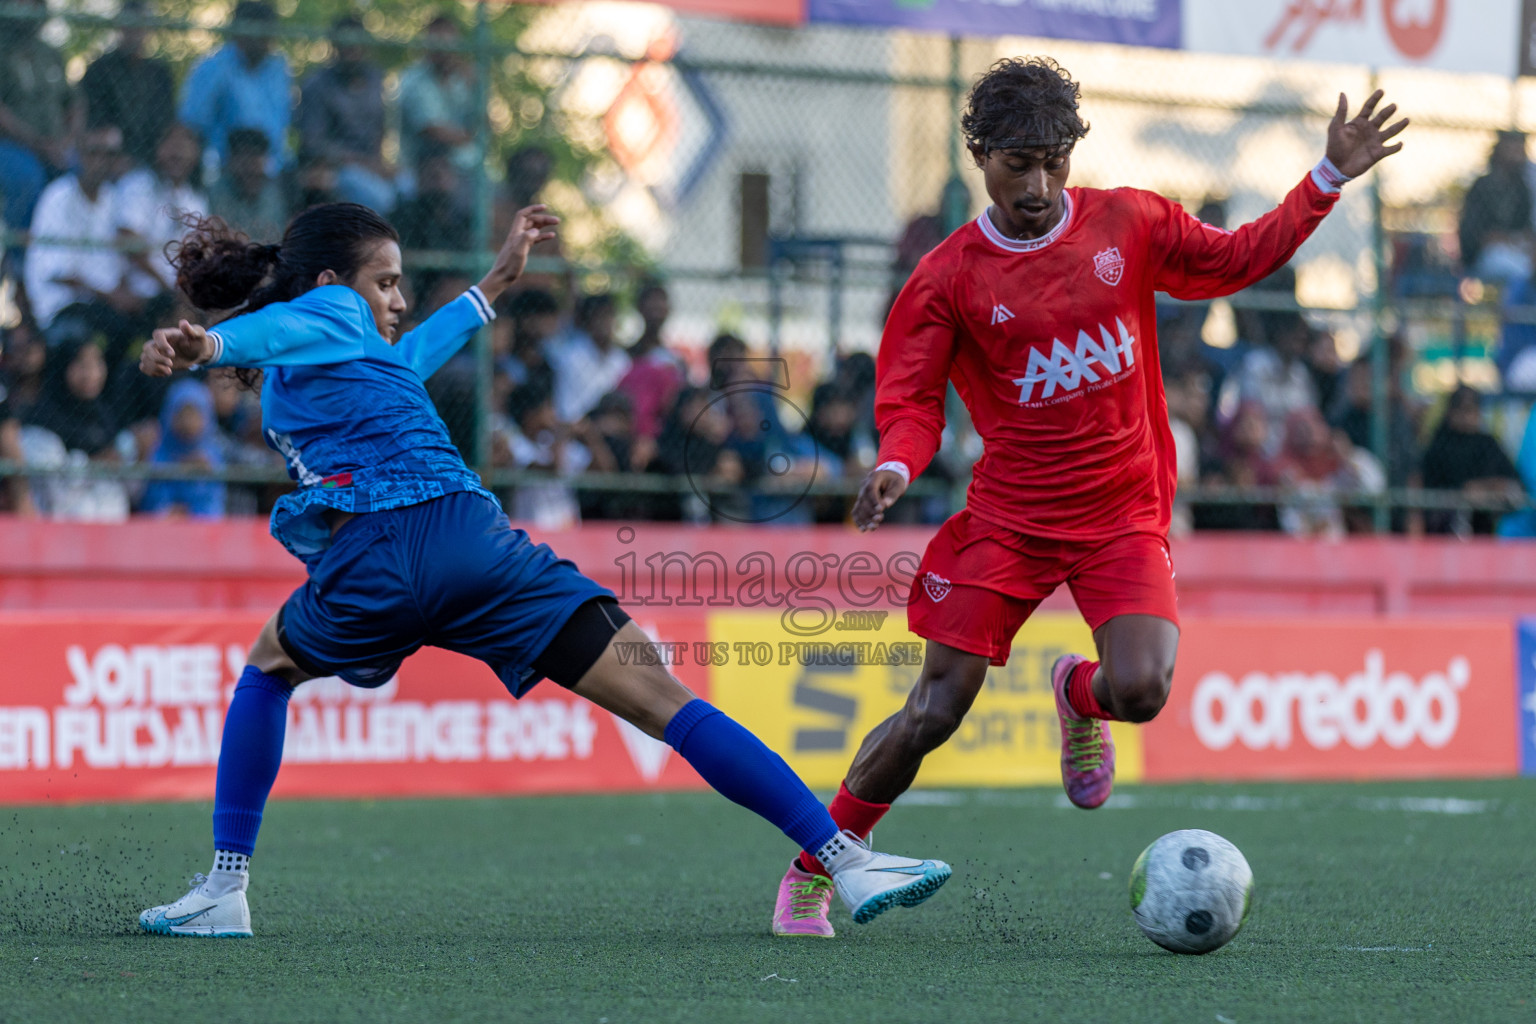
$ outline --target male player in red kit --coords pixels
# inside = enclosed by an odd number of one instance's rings
[[[878,464],[865,481],[852,514],[860,529],[871,530],[938,451],[947,383],[953,382],[985,444],[963,509],[940,528],[921,561],[909,597],[909,627],[927,640],[924,667],[903,708],[867,735],[829,811],[838,825],[864,837],[916,777],[923,758],[953,735],[983,683],[989,665],[1004,665],[1016,632],[1042,600],[1066,582],[1094,635],[1099,661],[1067,654],[1052,667],[1066,794],[1080,808],[1101,806],[1113,786],[1114,750],[1106,720],[1148,722],[1164,707],[1180,634],[1167,532],[1175,486],[1174,450],[1159,367],[1154,293],[1199,300],[1237,292],[1285,264],[1336,203],[1341,186],[1402,146],[1386,144],[1408,121],[1387,125],[1396,105],[1377,110],[1379,90],[1351,120],[1343,94],[1328,130],[1326,156],[1273,211],[1233,232],[1206,226],[1167,199],[1141,190],[1067,188],[1072,149],[1089,129],[1078,113],[1079,86],[1049,58],[999,60],[973,87],[961,126],[993,205],[923,258],[894,305],[879,349],[876,412],[881,441]],[[776,934],[830,936],[830,886],[808,854],[793,863],[781,884],[772,928]]]

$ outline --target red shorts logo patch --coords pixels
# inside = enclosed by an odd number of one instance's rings
[[[925,576],[923,582],[924,588],[930,599],[936,602],[940,602],[949,594],[952,587],[951,581],[929,571]]]

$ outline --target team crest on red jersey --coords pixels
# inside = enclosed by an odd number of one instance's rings
[[[949,593],[952,587],[951,581],[940,576],[930,571],[924,577],[923,582],[924,588],[930,598],[936,603],[942,601]]]
[[[1094,271],[1097,276],[1108,285],[1114,286],[1118,284],[1121,279],[1124,267],[1124,260],[1117,247],[1111,247],[1096,254],[1094,258]]]

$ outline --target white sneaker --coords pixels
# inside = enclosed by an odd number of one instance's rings
[[[252,937],[247,899],[244,890],[235,890],[218,897],[211,897],[203,894],[203,885],[208,879],[200,873],[193,877],[191,891],[173,903],[149,908],[140,913],[139,923],[146,932],[163,935],[221,937]]]
[[[874,852],[851,831],[844,830],[817,851],[817,857],[831,874],[836,891],[850,911],[856,923],[866,924],[894,905],[917,906],[939,889],[951,877],[952,869],[947,863],[935,860],[917,860]]]

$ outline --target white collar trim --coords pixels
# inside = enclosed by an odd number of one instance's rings
[[[984,236],[995,245],[1009,252],[1020,253],[1034,252],[1044,248],[1058,239],[1068,228],[1073,218],[1074,205],[1069,192],[1062,192],[1064,207],[1064,213],[1057,225],[1044,235],[1037,238],[1021,240],[1008,238],[993,223],[989,214],[990,206],[979,215],[977,223]]]

